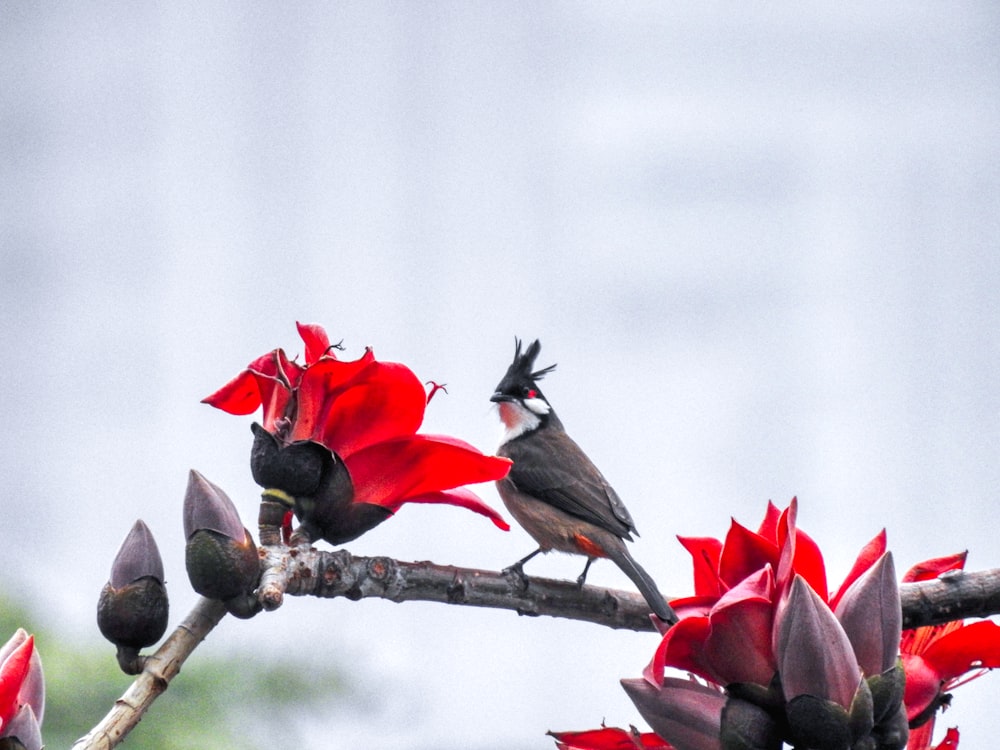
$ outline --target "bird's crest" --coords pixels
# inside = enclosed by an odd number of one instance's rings
[[[540,340],[536,339],[528,346],[527,350],[522,353],[522,341],[516,338],[514,359],[508,370],[505,380],[536,381],[541,379],[556,368],[555,364],[536,371],[532,371],[536,358],[540,351]]]

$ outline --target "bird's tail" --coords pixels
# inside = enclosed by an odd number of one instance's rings
[[[609,557],[634,583],[649,605],[653,613],[669,624],[673,624],[678,621],[678,617],[659,590],[656,584],[646,571],[633,559],[625,545],[622,543],[605,550]]]

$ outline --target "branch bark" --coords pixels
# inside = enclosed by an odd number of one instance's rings
[[[346,550],[322,551],[307,547],[287,548],[269,548],[258,596],[265,609],[274,609],[281,605],[284,594],[325,598],[343,597],[353,600],[375,597],[397,602],[424,601],[513,610],[520,615],[562,617],[620,629],[653,631],[648,605],[638,593],[593,586],[579,586],[574,582],[531,577],[525,578],[516,574],[440,565],[429,562],[404,562],[385,557],[355,557]]]
[[[928,625],[942,624],[951,621],[974,617],[979,618],[1000,614],[1000,569],[968,572],[958,570],[946,572],[934,580],[900,584],[900,593],[903,616],[903,627],[906,629]]]
[[[258,595],[266,610],[280,606],[283,594],[324,598],[343,597],[354,600],[370,597],[384,598],[395,602],[426,601],[513,610],[520,615],[562,617],[620,629],[654,631],[647,604],[638,593],[591,586],[578,587],[574,582],[531,577],[525,579],[515,574],[440,565],[428,562],[402,562],[386,557],[355,557],[345,550],[323,551],[305,547],[292,548],[268,547],[264,573]],[[959,619],[1000,614],[1000,569],[975,572],[952,571],[932,581],[899,584],[904,628],[938,624]]]

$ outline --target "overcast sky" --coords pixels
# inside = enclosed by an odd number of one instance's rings
[[[138,516],[151,525],[164,555],[175,622],[194,602],[183,569],[181,502],[189,467],[226,488],[252,526],[259,492],[248,472],[249,422],[198,403],[258,355],[278,346],[300,352],[294,321],[319,322],[356,357],[367,347],[449,387],[430,407],[424,430],[453,434],[492,452],[501,433],[488,397],[510,361],[515,336],[542,339],[539,365],[560,364],[544,388],[564,422],[624,497],[642,534],[632,551],[668,593],[690,592],[690,564],[674,535],[724,535],[731,516],[756,526],[768,501],[801,500],[800,522],[820,543],[837,582],[862,544],[886,526],[897,567],[967,548],[971,570],[999,566],[997,490],[1000,485],[1000,240],[998,9],[991,3],[824,4],[386,3],[259,4],[6,2],[0,5],[0,342],[4,353],[0,586],[29,600],[82,638],[97,639],[93,609],[118,545]],[[642,672],[656,637],[454,606],[296,600],[249,623],[226,619],[203,648],[242,653],[284,637],[288,654],[320,641],[378,700],[370,713],[313,717],[302,742],[315,748],[337,735],[347,747],[550,748],[544,731],[642,723],[616,681]],[[498,569],[534,549],[522,530],[503,534],[482,518],[446,507],[410,507],[349,547],[352,552]],[[960,689],[942,725],[960,725],[963,747],[989,747],[1000,732],[995,675]],[[529,574],[576,577],[579,560],[551,555],[528,564]],[[609,562],[590,572],[594,583],[629,586]]]

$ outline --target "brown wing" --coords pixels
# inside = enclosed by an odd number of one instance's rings
[[[512,440],[502,446],[498,452],[512,460],[513,464],[508,478],[520,491],[626,539],[631,540],[630,533],[636,533],[634,522],[618,495],[578,445],[562,430],[542,429]]]

